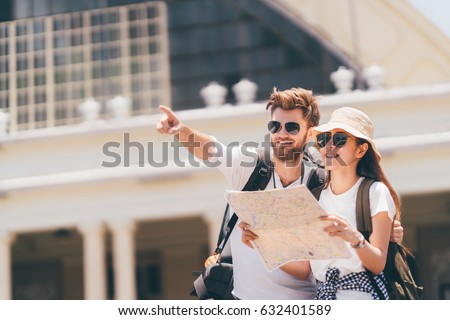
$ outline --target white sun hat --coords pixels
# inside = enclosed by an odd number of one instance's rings
[[[381,156],[373,140],[374,127],[370,118],[363,112],[357,109],[349,107],[342,107],[333,112],[328,123],[314,127],[314,136],[322,132],[330,131],[336,129],[341,129],[358,138],[363,139],[370,143],[374,152],[377,157],[378,163],[381,159]]]

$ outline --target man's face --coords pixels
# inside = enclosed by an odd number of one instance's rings
[[[274,152],[273,153],[274,157],[286,162],[296,162],[300,157],[306,142],[308,130],[306,121],[303,117],[303,112],[299,109],[289,110],[285,110],[278,108],[272,112],[272,120],[275,121],[275,127],[270,135],[271,143]],[[299,126],[298,132],[293,129],[298,128],[297,123]],[[278,127],[279,131],[275,132]]]

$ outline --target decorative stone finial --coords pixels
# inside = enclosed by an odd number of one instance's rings
[[[244,78],[239,81],[239,82],[234,85],[233,85],[232,89],[235,95],[237,102],[238,105],[242,105],[249,104],[255,102],[258,87],[256,83],[252,82],[245,78]]]
[[[369,90],[375,90],[380,89],[383,87],[383,83],[386,72],[385,69],[379,66],[374,64],[369,67],[364,69],[363,72],[363,76],[368,86]]]
[[[330,78],[334,85],[337,90],[337,93],[344,93],[351,92],[353,87],[353,82],[355,78],[355,73],[352,69],[348,69],[344,66],[340,66],[337,71],[334,72],[330,74]]]
[[[122,119],[128,116],[130,110],[131,102],[130,98],[119,95],[109,100],[106,104],[107,110],[111,112],[113,116],[114,119]]]
[[[200,95],[203,99],[206,106],[207,107],[216,107],[224,105],[227,92],[228,92],[227,88],[221,85],[220,85],[216,82],[210,82],[207,86],[202,88],[200,92]]]
[[[99,102],[98,102],[93,98],[88,98],[88,99],[80,104],[78,109],[80,113],[83,117],[85,123],[93,123],[97,121],[99,119],[101,106]]]

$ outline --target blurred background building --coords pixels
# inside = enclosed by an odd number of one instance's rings
[[[0,116],[0,299],[187,299],[193,279],[191,271],[202,269],[203,261],[213,251],[225,203],[223,193],[227,186],[226,180],[218,171],[199,164],[167,136],[158,135],[154,127],[159,116],[158,104],[173,106],[182,120],[200,130],[211,134],[226,144],[251,141],[262,143],[268,118],[264,101],[274,86],[283,89],[300,86],[320,95],[321,122],[327,121],[334,109],[343,106],[354,106],[363,110],[374,120],[376,140],[383,157],[382,164],[402,200],[406,244],[416,252],[420,266],[420,275],[428,299],[449,299],[450,292],[450,39],[407,1],[297,0],[183,0],[149,1],[100,0],[96,1],[10,0],[0,4]]]

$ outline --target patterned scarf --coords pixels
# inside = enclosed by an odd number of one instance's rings
[[[370,293],[374,300],[380,300],[380,298],[371,284],[370,280],[366,272],[351,273],[341,278],[339,276],[341,271],[337,268],[333,267],[328,269],[326,273],[326,281],[317,281],[315,300],[337,300],[336,296],[337,290],[350,290]],[[389,299],[385,283],[386,282],[384,274],[373,276],[378,286],[381,290],[386,300]]]

